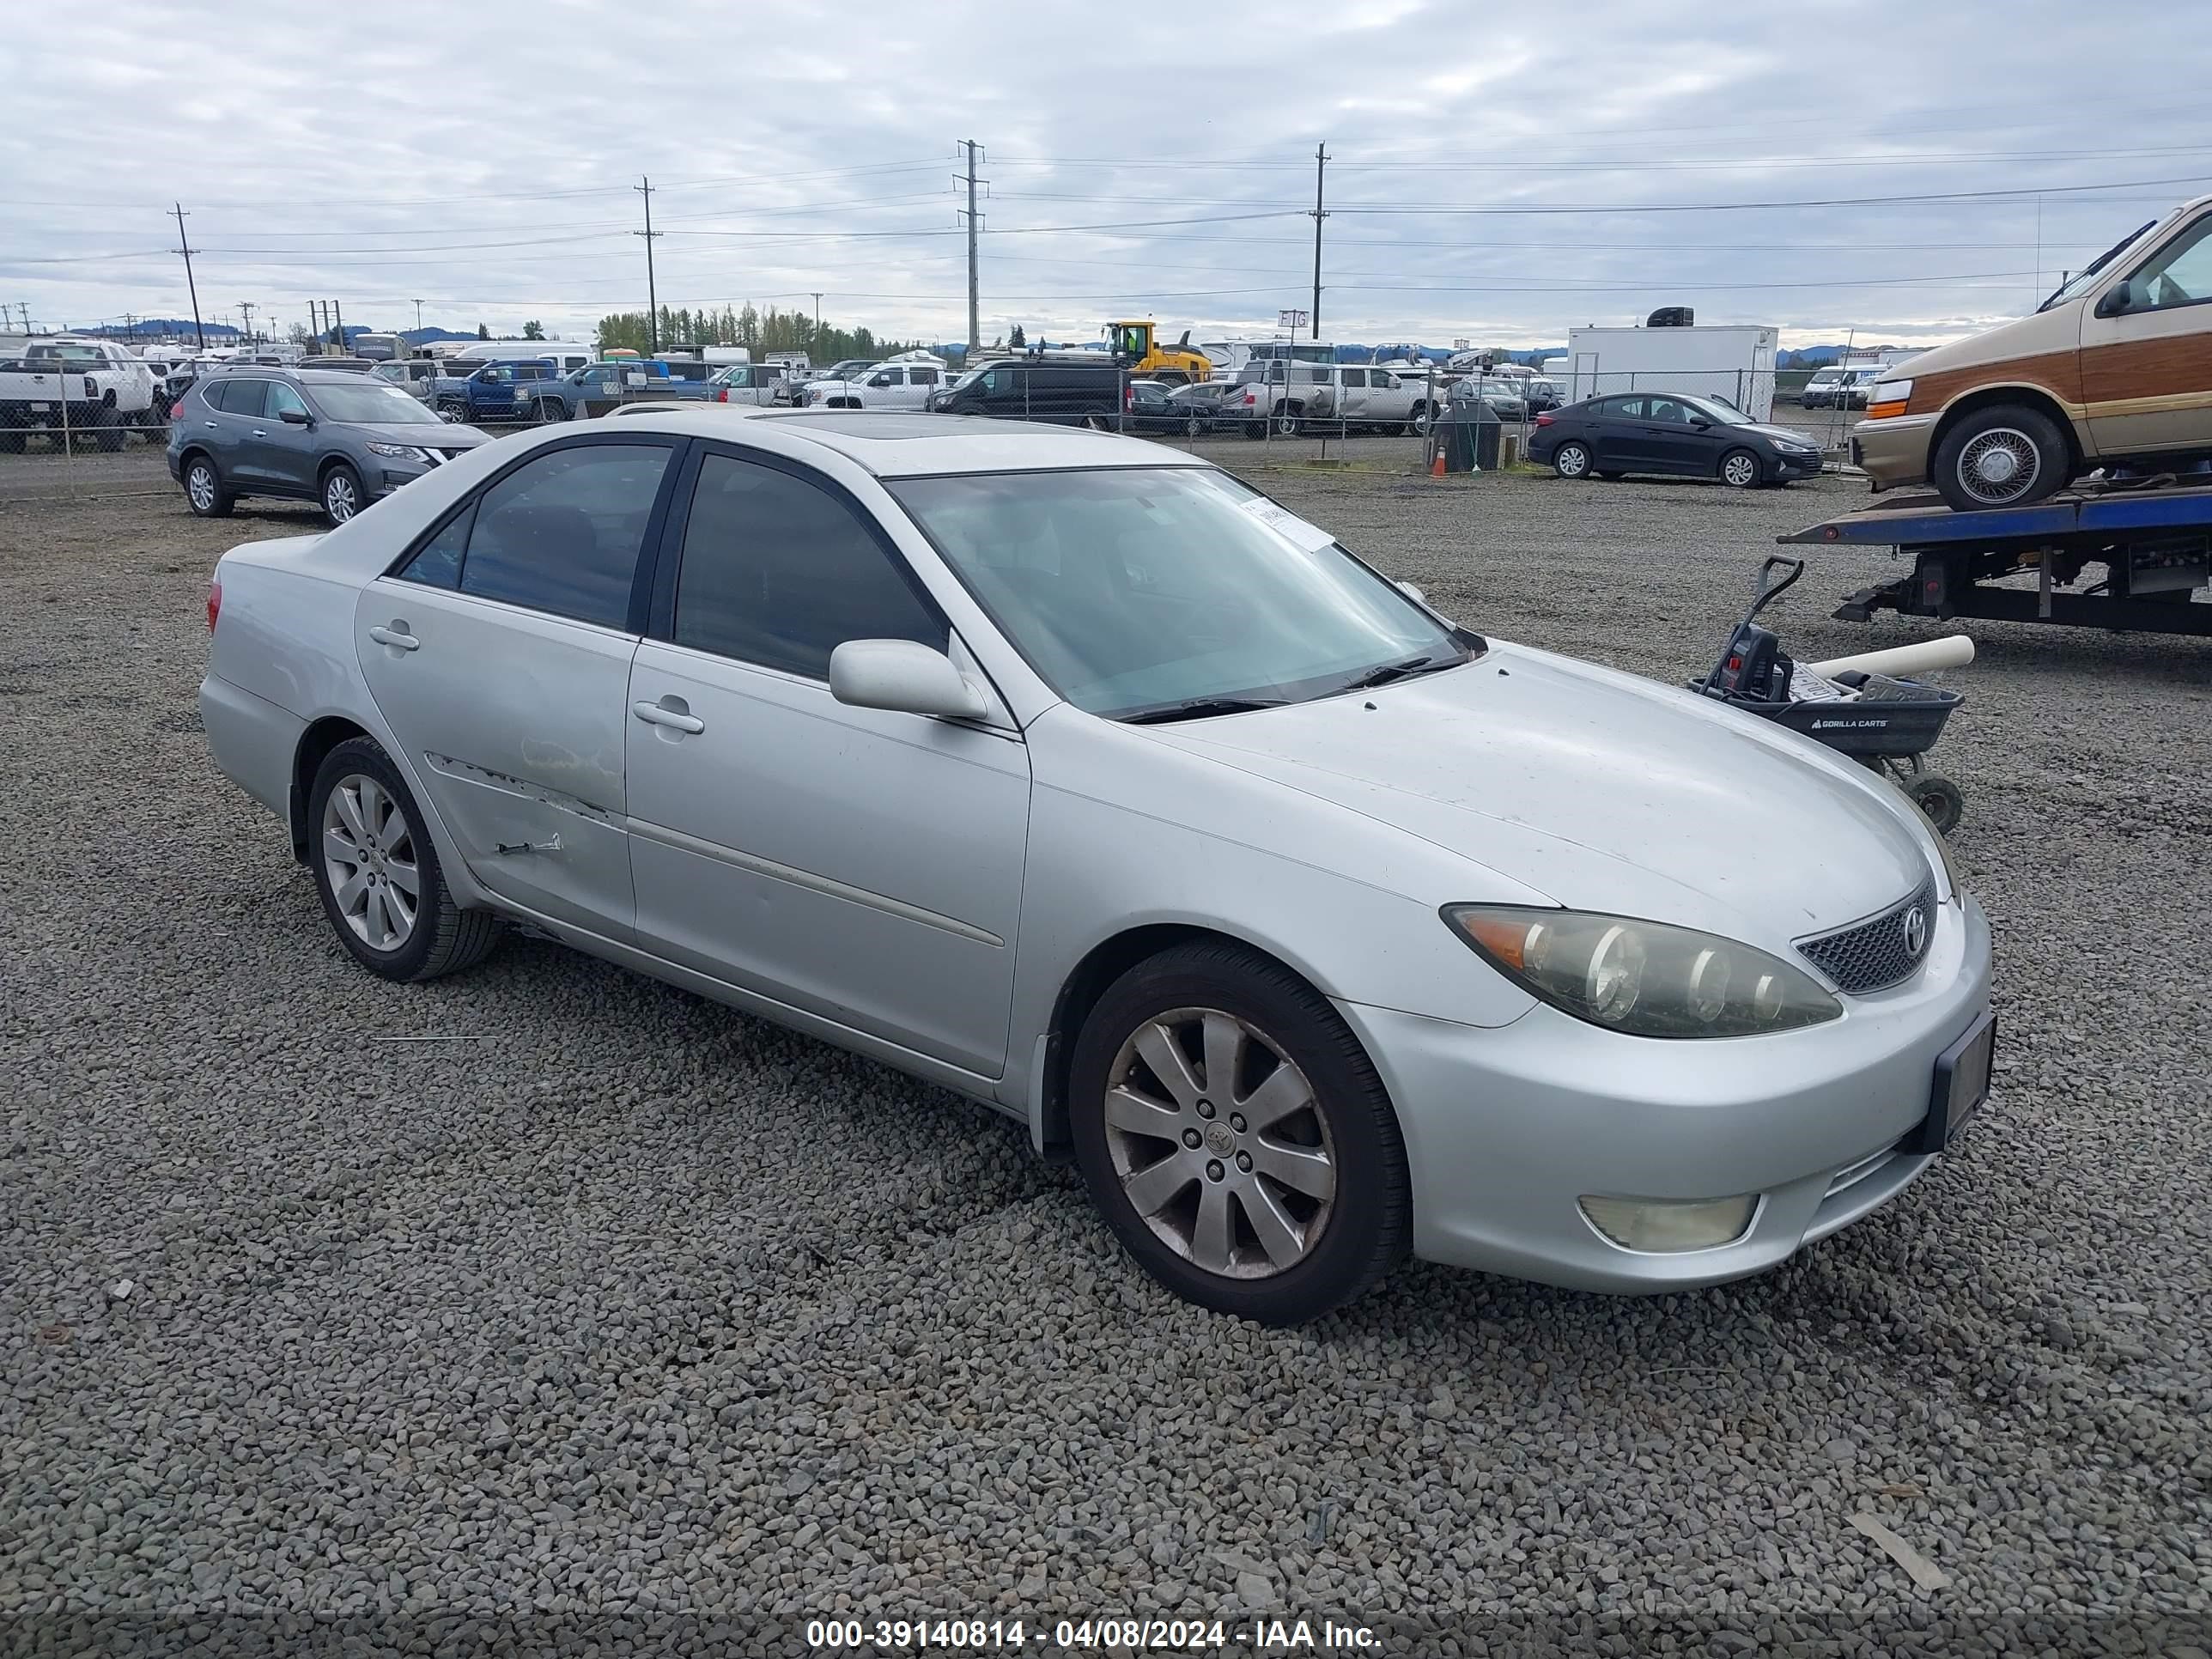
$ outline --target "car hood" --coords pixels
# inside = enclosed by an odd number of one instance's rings
[[[1818,447],[1816,441],[1808,434],[1782,426],[1760,423],[1731,429],[1735,431],[1753,434],[1771,441],[1786,443],[1800,447]]]
[[[421,447],[451,452],[476,447],[490,440],[488,434],[468,427],[441,422],[435,422],[348,423],[345,430],[366,441]]]
[[[1467,857],[1565,906],[1641,916],[1777,944],[1863,918],[1902,898],[1931,874],[1923,840],[1882,793],[1887,787],[1804,738],[1686,691],[1521,647],[1498,644],[1468,666],[1370,690],[1202,722],[1141,728],[1186,750],[1363,814]]]

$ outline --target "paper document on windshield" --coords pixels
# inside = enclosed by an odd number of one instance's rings
[[[1303,550],[1312,551],[1334,544],[1335,538],[1328,532],[1301,519],[1277,503],[1261,496],[1243,504],[1242,509]]]

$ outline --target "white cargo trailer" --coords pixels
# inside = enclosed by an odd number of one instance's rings
[[[1638,390],[1663,391],[1722,397],[1754,420],[1764,422],[1771,416],[1778,330],[1762,326],[1697,325],[1676,327],[1587,327],[1570,330],[1567,359],[1547,366],[1547,373],[1559,388],[1563,402],[1571,403],[1598,396]]]

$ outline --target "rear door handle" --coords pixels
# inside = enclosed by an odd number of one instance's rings
[[[412,652],[420,647],[420,640],[405,630],[404,623],[392,628],[379,625],[372,626],[368,630],[369,637],[375,642],[404,651]]]
[[[656,702],[641,700],[634,702],[632,707],[634,715],[644,722],[669,727],[679,732],[696,734],[704,731],[704,721],[689,713],[682,699],[671,697]]]

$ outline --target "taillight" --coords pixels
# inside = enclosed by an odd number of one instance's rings
[[[208,629],[211,635],[215,630],[219,618],[222,602],[222,589],[219,581],[210,580],[209,585],[206,603],[206,617]]]
[[[1256,395],[1254,392],[1248,390],[1243,395],[1243,404],[1245,407],[1249,408],[1255,407],[1257,400]]]
[[[82,384],[85,395],[88,399],[97,399],[100,396],[100,392],[96,381],[91,374],[82,376]]]
[[[172,404],[169,412],[169,416],[173,421],[182,417],[184,410],[184,403],[181,398]]]
[[[1133,411],[1134,407],[1134,398],[1133,388],[1125,388],[1124,401],[1124,407],[1125,412]]]
[[[1539,427],[1546,427],[1554,423],[1553,416],[1549,414],[1540,413],[1534,416],[1534,424]]]
[[[718,389],[714,400],[726,404],[729,401],[729,393],[727,388]]]

